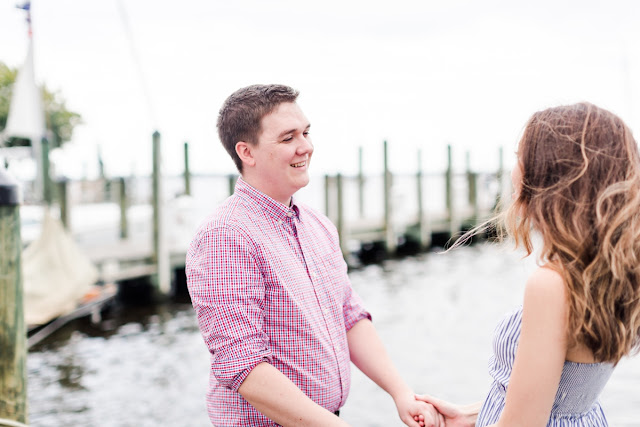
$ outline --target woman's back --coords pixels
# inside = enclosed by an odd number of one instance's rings
[[[598,397],[613,372],[613,365],[609,363],[580,363],[565,361],[560,381],[552,409],[548,426],[608,426],[606,419],[598,401]],[[496,327],[493,344],[494,353],[489,362],[490,373],[494,380],[492,386],[480,412],[477,423],[478,427],[486,426],[497,422],[504,408],[507,387],[512,370],[521,329],[522,315],[522,306],[508,314]]]

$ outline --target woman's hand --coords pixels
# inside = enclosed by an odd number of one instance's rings
[[[427,395],[416,395],[415,399],[419,401],[431,404],[444,418],[447,427],[474,427],[481,404],[479,403],[468,405],[458,405]],[[419,417],[416,421],[420,421]]]

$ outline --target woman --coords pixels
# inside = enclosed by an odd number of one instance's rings
[[[606,417],[597,399],[619,360],[638,348],[640,328],[640,158],[637,145],[626,125],[614,114],[588,103],[546,109],[534,114],[527,124],[517,152],[518,162],[512,173],[514,191],[513,202],[504,215],[504,229],[514,238],[516,247],[524,247],[528,256],[533,252],[532,235],[533,230],[541,237],[538,268],[527,281],[523,305],[505,317],[496,329],[489,372],[494,380],[485,403],[465,406],[454,405],[429,396],[416,396],[420,400],[432,403],[446,418],[447,426],[607,426]]]

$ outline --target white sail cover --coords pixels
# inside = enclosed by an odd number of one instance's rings
[[[45,210],[40,237],[29,245],[23,252],[22,260],[23,270],[24,302],[25,321],[29,325],[37,325],[46,323],[55,318],[71,313],[78,305],[81,299],[98,279],[98,271],[92,263],[80,249],[58,219],[53,217],[49,211]]]
[[[42,194],[43,182],[41,141],[46,135],[46,127],[42,96],[42,92],[35,83],[33,44],[31,36],[28,45],[28,51],[24,64],[18,73],[13,87],[11,101],[6,126],[1,135],[3,141],[13,137],[30,139],[32,147],[2,147],[2,141],[0,141],[0,157],[11,160],[30,158],[35,159],[35,188],[36,194]]]
[[[41,90],[36,85],[35,80],[32,39],[29,39],[28,50],[27,56],[23,66],[18,73],[14,84],[10,106],[6,126],[3,132],[4,139],[13,137],[26,138],[31,140],[34,150],[39,145],[41,140],[46,134],[46,130]]]

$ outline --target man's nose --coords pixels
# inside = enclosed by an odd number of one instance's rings
[[[308,153],[312,153],[314,149],[313,142],[312,144],[311,140],[303,136],[301,136],[297,151],[299,154]]]

